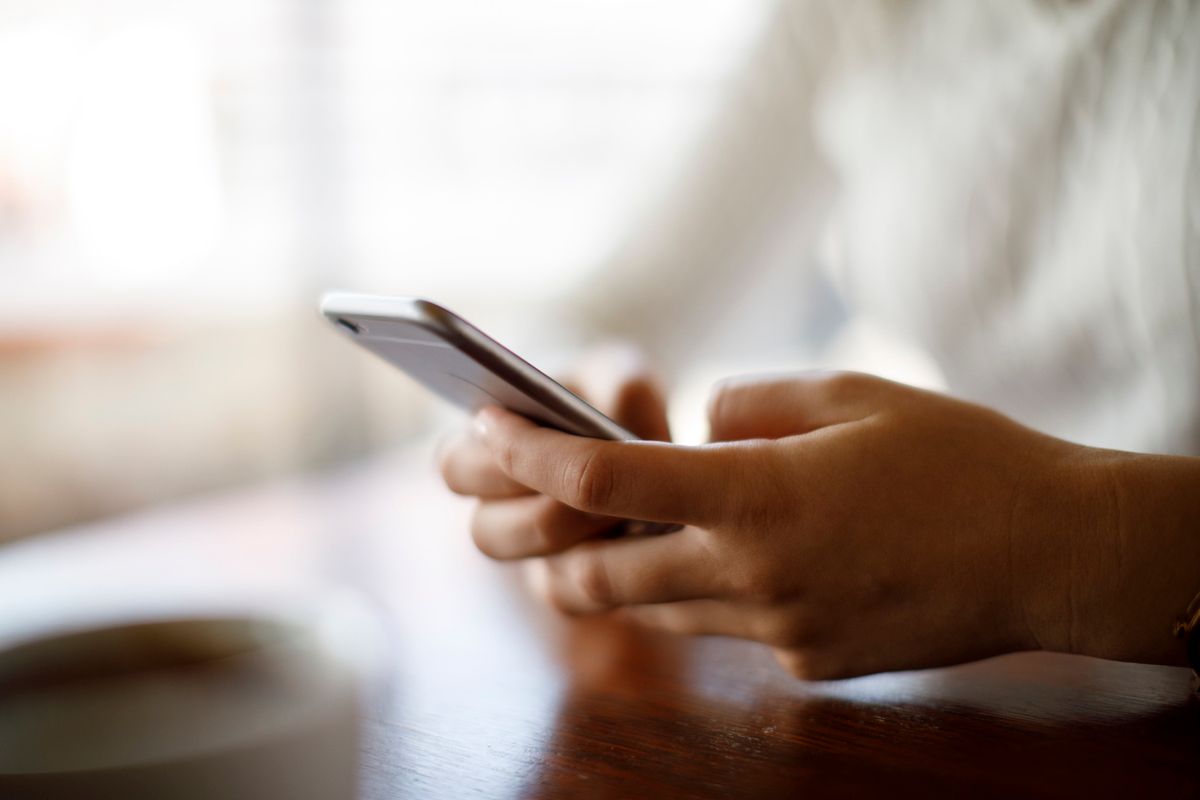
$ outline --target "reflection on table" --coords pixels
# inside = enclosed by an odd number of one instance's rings
[[[0,551],[0,644],[103,622],[177,615],[351,607],[372,631],[373,656],[383,667],[367,685],[367,717],[361,754],[361,790],[365,797],[764,796],[809,792],[822,797],[884,792],[992,795],[1091,792],[1107,795],[1182,796],[1200,791],[1200,705],[1190,702],[1187,671],[1048,654],[1021,654],[945,670],[881,675],[841,682],[805,684],[785,675],[759,645],[720,639],[689,640],[643,631],[607,618],[567,620],[539,606],[525,594],[516,569],[491,563],[474,551],[465,529],[470,505],[439,487],[425,451],[400,453],[334,473],[214,496],[20,543]]]

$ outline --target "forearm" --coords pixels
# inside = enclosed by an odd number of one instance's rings
[[[1171,635],[1172,625],[1200,589],[1200,459],[1128,453],[1077,447],[1056,466],[1042,485],[1043,520],[1054,520],[1037,535],[1060,537],[1029,549],[1056,568],[1030,566],[1028,574],[1045,585],[1029,587],[1029,595],[1036,599],[1028,618],[1044,648],[1136,662],[1185,665],[1183,645]]]

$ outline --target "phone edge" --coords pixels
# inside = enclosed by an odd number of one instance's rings
[[[640,438],[602,413],[550,376],[448,308],[421,297],[372,295],[346,292],[328,292],[321,297],[320,312],[333,323],[339,316],[354,316],[369,320],[393,321],[398,317],[417,325],[454,345],[478,363],[511,383],[528,388],[531,397],[577,425],[580,430],[570,433],[618,441],[632,441]]]

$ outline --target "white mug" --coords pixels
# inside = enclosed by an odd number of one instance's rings
[[[226,800],[348,800],[356,795],[360,721],[360,673],[310,625],[262,618],[158,620],[62,634],[23,643],[0,652],[0,797],[9,798],[219,798]]]

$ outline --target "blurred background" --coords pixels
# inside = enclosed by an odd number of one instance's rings
[[[329,288],[431,296],[474,319],[499,338],[527,340],[541,303],[582,279],[611,248],[641,202],[674,167],[765,17],[763,0],[628,2],[315,0],[0,0],[0,538],[12,538],[159,500],[283,472],[315,468],[422,435],[436,410],[415,386],[331,336],[314,312],[319,293]]]
[[[327,289],[427,296],[449,306],[546,369],[586,341],[568,340],[553,300],[586,285],[687,160],[772,15],[767,0],[580,0],[576,2],[439,0],[0,0],[0,541],[197,492],[335,464],[445,431],[454,417],[406,379],[332,334],[316,313],[317,297]],[[818,277],[798,286],[790,254],[775,275],[736,300],[740,315],[709,339],[725,342],[724,351],[671,367],[677,385],[672,407],[691,411],[690,440],[702,437],[704,396],[713,377],[763,366],[800,366],[834,327],[844,331],[833,362],[936,385],[930,371],[839,319],[840,307]]]

